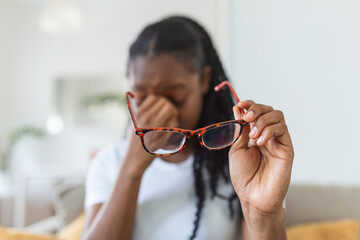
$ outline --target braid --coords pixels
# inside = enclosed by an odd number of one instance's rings
[[[197,210],[195,215],[194,226],[192,234],[190,238],[191,240],[195,239],[196,235],[199,225],[201,217],[201,213],[204,205],[205,197],[205,190],[203,178],[201,168],[202,170],[203,159],[201,156],[201,150],[200,152],[198,147],[195,150],[194,156],[195,155],[193,167],[194,174],[195,178],[194,177],[195,188],[197,199]]]

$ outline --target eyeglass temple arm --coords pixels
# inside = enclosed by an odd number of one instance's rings
[[[219,91],[226,85],[228,86],[236,102],[237,103],[241,102],[240,101],[237,95],[229,81],[222,81],[221,83],[216,86],[215,87],[215,91]],[[243,116],[245,113],[243,109],[241,108],[240,107],[240,111]]]
[[[126,92],[126,98],[129,111],[132,122],[135,129],[136,131],[138,128],[138,126],[134,117],[134,116],[131,106],[130,102],[130,98],[134,98],[136,96],[132,95],[134,94],[130,92]]]

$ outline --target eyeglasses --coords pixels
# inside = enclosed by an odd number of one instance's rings
[[[197,135],[201,146],[210,150],[219,150],[231,146],[239,137],[242,131],[243,127],[249,124],[243,120],[233,120],[217,123],[195,130],[189,130],[177,128],[160,127],[154,128],[140,128],[137,124],[130,103],[130,98],[134,98],[134,96],[131,92],[127,92],[126,97],[130,116],[132,120],[135,129],[135,133],[141,138],[141,142],[145,150],[151,154],[158,156],[167,156],[175,154],[183,150],[188,139],[193,135]],[[236,102],[238,103],[239,99],[230,83],[227,81],[223,81],[215,87],[215,91],[218,91],[226,85],[229,87]],[[240,107],[240,113],[244,115],[244,110]]]

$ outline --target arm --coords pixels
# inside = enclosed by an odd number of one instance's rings
[[[104,204],[99,204],[92,207],[89,212],[86,213],[86,222],[82,239],[86,240],[97,239],[131,239],[134,225],[137,201],[141,181],[144,170],[140,171],[133,167],[129,163],[135,160],[130,157],[125,157],[123,166],[120,171],[113,190],[108,202]]]
[[[132,132],[130,136],[127,153],[124,158],[111,194],[107,203],[94,205],[86,214],[86,222],[82,238],[84,240],[96,240],[103,239],[110,240],[115,239],[128,240],[132,238],[138,197],[141,181],[144,173],[155,157],[144,150],[139,137]],[[178,124],[176,108],[165,98],[149,95],[139,107],[137,111],[137,121],[144,127],[163,126],[176,127]]]

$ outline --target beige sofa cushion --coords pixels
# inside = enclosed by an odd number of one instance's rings
[[[354,220],[342,220],[338,221],[332,221],[326,222],[301,224],[289,227],[287,230],[287,234],[288,240],[358,240],[359,234],[359,222]]]
[[[287,213],[286,222],[287,226],[302,223],[335,220],[350,218],[360,221],[360,186],[318,185],[308,185],[294,184],[290,186],[286,199],[286,205]]]

